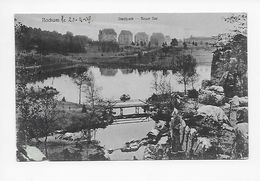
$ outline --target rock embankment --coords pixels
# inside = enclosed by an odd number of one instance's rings
[[[181,110],[174,109],[171,115],[171,120],[168,124],[166,120],[159,120],[169,125],[164,132],[165,137],[161,136],[162,130],[156,128],[158,131],[155,137],[156,142],[147,144],[144,153],[144,159],[148,160],[165,159],[244,159],[248,157],[248,118],[247,114],[248,110],[248,104],[247,97],[241,97],[235,96],[231,99],[226,98],[223,91],[223,87],[214,85],[204,86],[204,88],[198,92],[200,93],[196,104],[190,100],[186,101],[184,109],[179,109]],[[193,110],[191,110],[192,104],[195,104]],[[164,141],[160,142],[163,137]]]

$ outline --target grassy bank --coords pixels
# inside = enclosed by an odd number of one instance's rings
[[[75,132],[80,131],[83,129],[88,129],[105,128],[110,122],[112,118],[108,117],[108,120],[104,119],[103,118],[103,114],[101,110],[97,110],[95,114],[93,116],[91,110],[86,105],[86,112],[82,112],[82,105],[70,102],[67,102],[59,101],[57,106],[57,110],[56,119],[54,126],[54,130],[63,130],[66,132]]]

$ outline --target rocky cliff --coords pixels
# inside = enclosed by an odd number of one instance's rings
[[[214,52],[213,57],[211,68],[211,79],[213,83],[218,85],[223,86],[226,97],[232,97],[236,95],[239,96],[247,96],[247,58],[247,37],[243,35],[239,34],[232,37],[228,43],[220,47]]]

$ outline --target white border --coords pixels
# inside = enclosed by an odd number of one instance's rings
[[[209,3],[209,0],[187,0],[171,1],[147,0],[143,1],[137,0],[129,0],[125,2],[117,0],[99,0],[91,1],[75,0],[68,2],[63,0],[51,1],[46,0],[42,1],[26,0],[22,1],[14,0],[0,1],[0,51],[1,95],[0,104],[1,108],[0,125],[0,181],[12,180],[27,181],[32,180],[43,181],[52,180],[108,180],[122,180],[126,181],[141,180],[206,180],[214,181],[230,180],[260,180],[259,167],[259,134],[258,130],[260,127],[258,117],[258,113],[260,82],[258,77],[260,62],[258,49],[260,45],[259,24],[259,19],[260,15],[259,10],[260,5],[257,1],[227,0],[220,0]],[[15,73],[14,62],[14,38],[13,19],[15,13],[142,13],[140,12],[161,13],[192,12],[248,12],[249,56],[249,107],[250,159],[245,161],[158,161],[146,162],[142,161],[134,162],[51,162],[27,163],[18,163],[15,159],[15,94],[14,77]]]

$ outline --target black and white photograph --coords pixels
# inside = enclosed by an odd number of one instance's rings
[[[248,105],[248,73],[247,12],[223,12],[221,13],[95,13],[63,14],[14,14],[15,52],[15,81],[16,155],[16,162],[51,161],[121,161],[160,160],[249,160]]]

